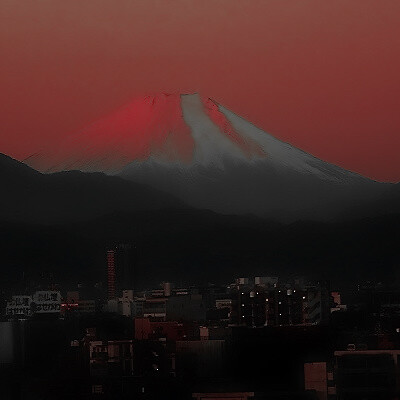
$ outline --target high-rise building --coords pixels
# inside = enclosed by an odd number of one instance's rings
[[[115,254],[114,250],[108,250],[107,253],[107,290],[108,300],[113,299],[116,297],[116,293],[115,289],[116,281],[115,260]]]
[[[134,275],[135,271],[136,249],[134,245],[130,244],[118,244],[107,251],[107,272],[108,294],[108,299],[113,299],[117,297],[121,297],[124,290],[135,290],[135,282]]]

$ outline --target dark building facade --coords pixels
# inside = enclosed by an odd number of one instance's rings
[[[400,392],[400,384],[398,362],[400,359],[400,350],[366,350],[364,351],[337,351],[334,353],[335,357],[335,375],[337,398],[338,400],[385,399],[392,399],[399,398]]]

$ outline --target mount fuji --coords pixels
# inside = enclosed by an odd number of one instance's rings
[[[146,185],[170,193],[192,206],[227,214],[252,214],[287,221],[299,219],[327,220],[342,215],[350,210],[361,209],[372,202],[379,202],[395,185],[379,183],[321,160],[270,135],[211,99],[194,94],[160,94],[135,100],[116,112],[95,122],[73,135],[49,144],[23,161],[41,172],[49,173],[71,170],[79,170],[85,172],[101,172]]]

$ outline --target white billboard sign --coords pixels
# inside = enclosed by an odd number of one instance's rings
[[[6,308],[6,315],[9,316],[15,315],[20,316],[29,316],[31,313],[31,307],[32,297],[27,295],[17,295],[12,297],[11,301],[7,301]]]
[[[33,297],[33,301],[35,305],[34,310],[35,313],[59,313],[61,308],[61,296],[60,292],[56,291],[36,291]]]

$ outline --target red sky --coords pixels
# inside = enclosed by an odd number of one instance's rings
[[[20,159],[36,150],[50,138],[70,134],[90,122],[113,111],[139,95],[157,92],[199,92],[214,99],[274,135],[323,159],[379,180],[396,181],[400,180],[400,69],[400,0],[247,0],[0,0],[0,151]]]

